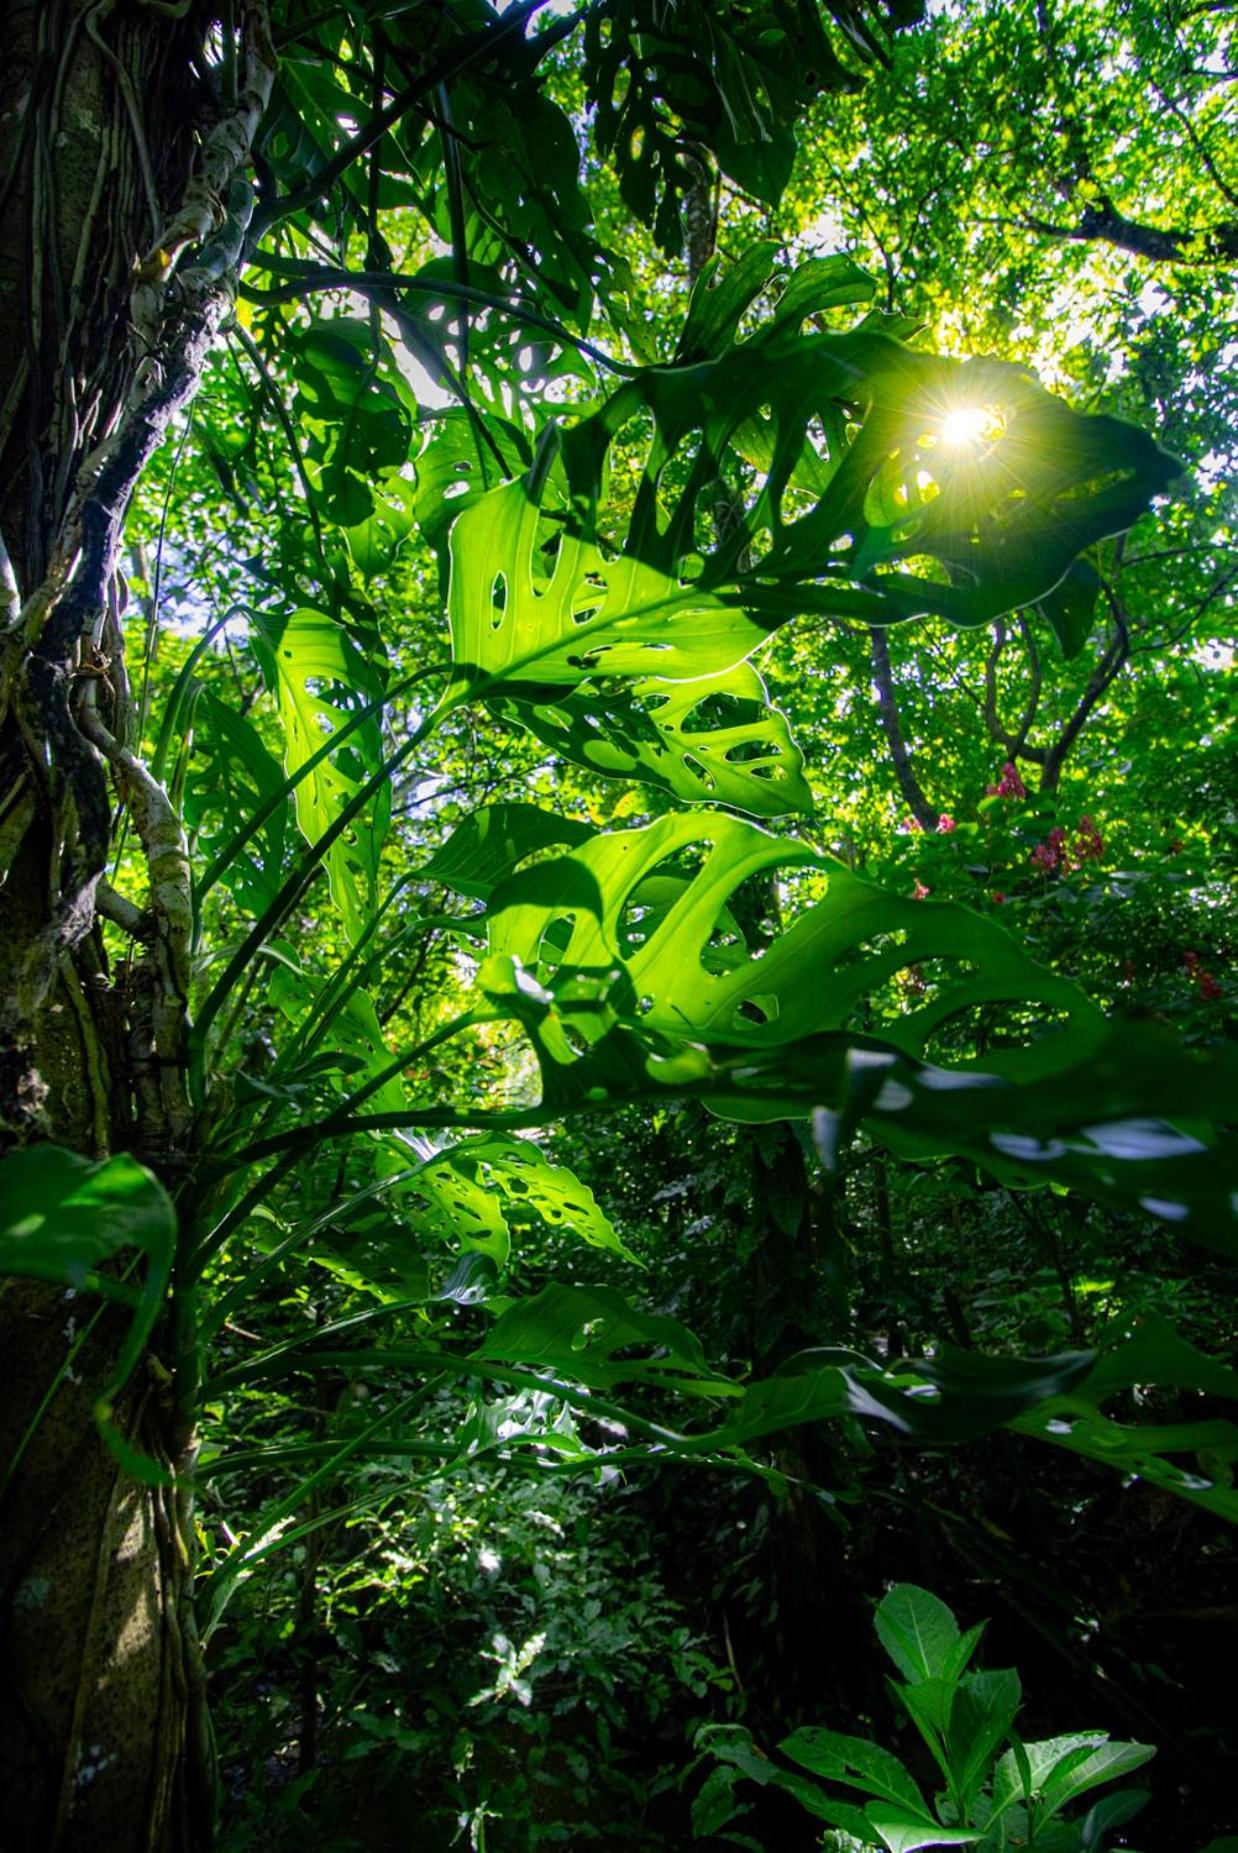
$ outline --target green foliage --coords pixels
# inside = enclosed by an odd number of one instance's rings
[[[126,686],[96,692],[187,828],[193,879],[192,973],[159,994],[188,1037],[196,1124],[161,1184],[133,1161],[42,1149],[7,1160],[0,1266],[133,1308],[114,1392],[148,1355],[206,1434],[197,1479],[209,1650],[248,1701],[224,1694],[237,1849],[279,1830],[298,1845],[325,1795],[333,1846],[356,1846],[350,1800],[368,1787],[477,1846],[684,1844],[673,1795],[686,1715],[709,1712],[717,1769],[696,1805],[702,1834],[728,1828],[741,1776],[861,1844],[1101,1847],[1135,1807],[1121,1795],[1064,1813],[1148,1754],[1095,1733],[1022,1744],[1017,1676],[968,1670],[979,1634],[911,1582],[876,1614],[923,1756],[808,1724],[779,1676],[779,1761],[755,1748],[769,1726],[703,1596],[689,1614],[616,1508],[672,1469],[811,1531],[802,1506],[883,1579],[903,1535],[1024,1600],[1078,1664],[1129,1593],[1101,1576],[1054,1607],[1035,1562],[1043,1523],[1062,1549],[1167,1507],[1165,1557],[1238,1516],[1222,1262],[1234,1256],[1233,1051],[1220,1043],[1229,808],[1223,703],[1208,644],[1221,636],[1233,538],[1221,305],[1203,206],[1229,188],[1213,154],[1182,196],[1201,229],[1179,233],[1162,316],[1124,228],[1163,160],[1180,179],[1193,134],[1219,138],[1220,43],[1178,9],[1168,50],[1147,5],[933,9],[770,0],[435,7],[274,7],[280,69],[260,138],[235,320],[135,517]],[[97,938],[121,1016],[166,979],[159,870],[128,820],[114,834]],[[157,1159],[147,1103],[163,1057],[144,1050],[112,1135]],[[1129,140],[1115,96],[1155,82],[1193,125],[1178,138],[1147,103]],[[482,1513],[521,1575],[502,1588],[470,1557]],[[1141,1646],[1105,1682],[1180,1696]],[[206,62],[224,97],[240,56],[226,8]],[[726,1528],[678,1489],[674,1537]]]
[[[103,1437],[133,1475],[143,1479],[162,1478],[162,1469],[135,1450],[114,1418],[114,1405],[142,1359],[165,1302],[175,1255],[176,1214],[167,1192],[154,1176],[132,1158],[121,1156],[95,1163],[52,1144],[12,1152],[0,1161],[0,1275],[31,1277],[64,1286],[68,1301],[89,1293],[131,1309],[131,1315],[116,1353],[111,1380],[93,1412]],[[48,1393],[52,1395],[92,1328],[93,1320],[79,1341],[71,1341],[65,1363]],[[144,1273],[138,1281],[131,1278],[138,1255],[145,1261]],[[128,1265],[116,1267],[127,1250],[138,1250]],[[20,1456],[5,1464],[6,1482]]]
[[[740,1777],[786,1789],[812,1814],[849,1838],[848,1845],[906,1853],[922,1847],[966,1844],[993,1851],[1033,1843],[1055,1853],[1082,1853],[1105,1845],[1108,1833],[1134,1816],[1148,1800],[1140,1791],[1124,1791],[1094,1805],[1084,1819],[1069,1823],[1056,1817],[1088,1791],[1135,1771],[1156,1753],[1148,1744],[1111,1742],[1105,1733],[1090,1732],[1025,1744],[1013,1728],[1023,1695],[1016,1671],[966,1671],[983,1631],[979,1626],[961,1635],[952,1611],[936,1597],[915,1585],[900,1583],[883,1598],[874,1616],[878,1637],[902,1677],[891,1686],[894,1698],[922,1738],[945,1786],[930,1808],[914,1777],[898,1758],[874,1743],[815,1726],[798,1729],[778,1745],[778,1756],[798,1766],[794,1772],[760,1752],[743,1726],[708,1727],[697,1736],[698,1748],[720,1760],[694,1804],[694,1825],[698,1836],[714,1835],[744,1812],[732,1793]],[[842,1800],[824,1782],[870,1797],[861,1805]]]

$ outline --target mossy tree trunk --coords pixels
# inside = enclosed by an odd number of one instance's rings
[[[265,5],[236,5],[239,52],[212,80],[203,49],[213,10],[198,0],[0,0],[0,622],[0,1151],[48,1139],[93,1158],[130,1150],[173,1187],[194,1153],[186,1067],[190,889],[184,838],[174,807],[143,765],[124,663],[120,553],[126,511],[146,463],[195,389],[207,349],[227,308],[251,199],[244,172],[274,65]],[[210,1793],[199,1658],[193,1626],[188,1501],[175,1482],[193,1456],[192,1409],[168,1329],[159,1329],[116,1417],[128,1440],[172,1477],[170,1486],[139,1485],[101,1441],[92,1413],[113,1371],[118,1341],[105,1316],[77,1352],[70,1349],[88,1312],[61,1288],[14,1279],[0,1282],[0,1352],[7,1383],[0,1410],[0,1785],[5,1801],[5,1843],[15,1849],[171,1849],[201,1844],[209,1834]],[[145,896],[117,895],[107,881],[122,813],[145,860]],[[108,954],[102,919],[126,936],[125,956]]]

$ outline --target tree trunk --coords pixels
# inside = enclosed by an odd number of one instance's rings
[[[192,392],[222,314],[249,210],[242,175],[274,66],[264,6],[237,4],[241,45],[213,93],[201,54],[210,0],[0,0],[0,627],[0,1151],[46,1138],[93,1158],[129,1149],[172,1185],[193,1151],[186,1085],[189,884],[183,837],[173,808],[132,750],[121,619],[126,589],[118,565],[125,513],[143,467]],[[93,1413],[114,1372],[120,1336],[110,1313],[95,1318],[88,1344],[73,1347],[95,1308],[60,1288],[20,1279],[0,1282],[0,1348],[7,1382],[0,1403],[0,1774],[7,1846],[31,1853],[154,1853],[205,1843],[211,1827],[200,1660],[193,1626],[187,1465],[192,1457],[192,1412],[166,1332],[158,1330],[115,1415],[127,1446],[161,1469],[169,1485],[139,1483],[101,1440]],[[144,855],[148,891],[136,901],[112,895],[104,878],[121,808]],[[99,913],[123,923],[132,941],[124,959],[109,957]]]

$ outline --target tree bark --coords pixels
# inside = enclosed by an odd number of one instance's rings
[[[0,1152],[46,1138],[92,1158],[130,1149],[171,1185],[191,1156],[193,1132],[186,1087],[189,890],[184,841],[173,806],[131,749],[122,627],[121,537],[129,502],[146,463],[192,394],[222,314],[252,199],[241,174],[269,92],[273,63],[265,6],[243,3],[234,95],[214,94],[201,73],[210,0],[0,0],[0,667]],[[121,1327],[60,1288],[18,1278],[0,1282],[0,1349],[8,1382],[0,1402],[0,1790],[5,1794],[5,1844],[20,1853],[165,1853],[207,1843],[212,1799],[201,1669],[193,1618],[188,1471],[193,1456],[192,1399],[180,1372],[170,1310],[114,1415],[125,1446],[154,1467],[136,1479],[101,1439],[94,1412],[114,1377]],[[146,867],[143,903],[107,890],[107,912],[132,934],[132,956],[111,963],[99,921],[100,890],[119,806],[128,806]]]

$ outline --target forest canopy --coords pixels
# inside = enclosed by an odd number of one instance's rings
[[[1236,8],[1226,0],[53,0],[6,9],[0,164],[0,1316],[10,1384],[0,1419],[1,1774],[21,1850],[686,1848],[901,1853],[927,1846],[1234,1853],[1233,1722],[1212,1695],[1235,1618],[1234,780]]]

